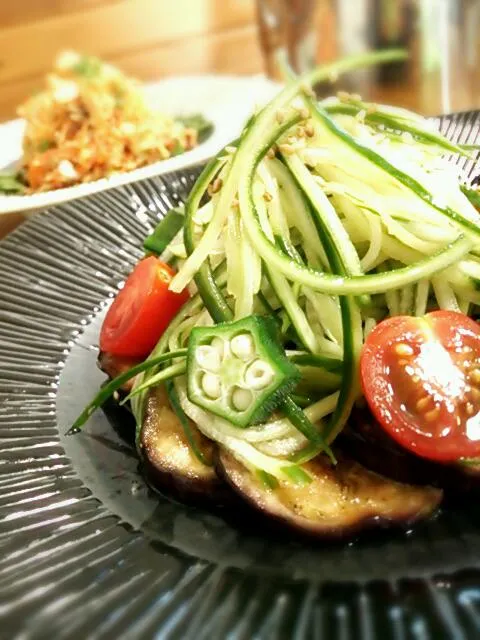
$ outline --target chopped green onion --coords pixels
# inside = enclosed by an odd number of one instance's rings
[[[119,403],[123,405],[128,402],[134,397],[140,394],[144,391],[153,387],[157,386],[161,383],[177,376],[182,375],[187,371],[186,362],[182,361],[181,363],[171,365],[154,375],[145,382],[134,388],[134,390]]]
[[[314,479],[300,466],[282,466],[282,472],[291,480],[296,484],[301,485],[301,486],[310,484]]]
[[[165,353],[145,361],[134,366],[113,379],[105,385],[87,406],[66,433],[66,435],[71,435],[80,431],[81,427],[85,424],[92,414],[105,403],[108,398],[124,384],[133,377],[153,367],[173,359],[181,357],[185,357],[187,353],[187,349],[180,349],[174,352]]]
[[[152,233],[144,241],[144,247],[145,251],[153,253],[160,256],[180,230],[184,223],[184,207],[176,207],[171,209],[157,225]]]
[[[194,454],[201,463],[207,466],[212,466],[212,463],[208,461],[196,442],[192,431],[189,418],[182,409],[174,383],[170,380],[166,380],[165,385],[166,389],[172,410],[173,410],[180,422],[186,438]]]
[[[319,450],[324,450],[334,464],[336,464],[336,460],[332,451],[317,428],[312,424],[300,407],[298,407],[291,397],[285,397],[282,403],[281,408],[294,427],[313,445]]]

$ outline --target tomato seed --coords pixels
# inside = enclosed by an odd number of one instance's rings
[[[419,412],[423,412],[424,410],[430,402],[431,400],[430,396],[425,396],[416,402],[416,408]]]
[[[478,384],[479,382],[480,384],[480,370],[477,368],[472,371],[471,371],[470,375],[473,381]]]
[[[413,355],[414,351],[412,347],[410,345],[403,343],[398,343],[395,347],[395,351],[398,356],[409,356]]]
[[[472,387],[470,393],[471,397],[477,404],[480,399],[480,390],[474,387]]]
[[[470,416],[474,415],[475,409],[472,403],[471,402],[467,402],[465,406],[466,413]]]
[[[436,420],[437,420],[440,414],[440,410],[437,406],[436,408],[426,413],[425,414],[425,418],[428,422],[432,422]]]

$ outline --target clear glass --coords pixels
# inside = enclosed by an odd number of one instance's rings
[[[409,55],[408,60],[355,74],[333,89],[344,88],[359,92],[367,99],[393,103],[415,109],[426,114],[435,114],[476,108],[480,107],[480,0],[257,0],[259,34],[267,75],[279,79],[277,60],[280,53],[285,52],[293,68],[300,73],[316,64],[343,56],[382,48],[399,47],[406,49]],[[321,90],[331,92],[332,87]]]

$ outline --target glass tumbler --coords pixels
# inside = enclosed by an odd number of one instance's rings
[[[480,107],[480,0],[257,0],[258,30],[267,74],[273,79],[281,79],[278,61],[280,55],[285,55],[296,72],[303,72],[317,64],[344,56],[379,49],[402,47],[408,54],[407,60],[361,71],[341,80],[340,85],[319,88],[320,94],[326,94],[341,88],[361,93],[365,99],[392,103],[411,108],[428,115],[471,109]]]

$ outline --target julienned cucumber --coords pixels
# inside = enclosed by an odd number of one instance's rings
[[[194,234],[194,216],[198,209],[201,199],[205,194],[210,183],[214,179],[225,162],[223,154],[220,154],[208,163],[197,180],[190,194],[186,204],[184,235],[185,246],[188,254],[192,253],[195,247]],[[217,322],[232,318],[232,312],[216,283],[208,260],[206,260],[195,275],[195,282],[199,290],[200,295],[212,318]]]
[[[202,337],[212,332],[211,342],[199,343],[202,353],[215,345],[213,368],[199,371],[187,363],[188,390],[182,374],[174,379],[179,405],[205,435],[225,447],[250,469],[257,469],[269,480],[302,476],[298,465],[327,449],[346,422],[359,393],[358,362],[364,338],[385,315],[401,313],[422,314],[433,307],[467,310],[480,300],[476,287],[480,217],[464,196],[475,202],[474,193],[463,193],[443,168],[438,169],[438,194],[434,188],[437,168],[427,164],[434,157],[441,165],[439,150],[458,152],[463,151],[422,125],[422,118],[382,107],[362,114],[364,103],[315,103],[308,83],[335,70],[340,72],[379,58],[369,56],[330,67],[290,83],[273,101],[251,118],[239,139],[208,164],[191,192],[186,208],[184,234],[186,259],[170,286],[175,292],[194,281],[198,289],[197,301],[174,320],[152,355],[185,347],[189,332]],[[296,387],[262,424],[241,421],[231,412],[249,397],[244,377],[232,378],[230,350],[238,335],[217,335],[215,325],[234,319],[243,321],[256,315],[270,316],[281,347],[301,378]],[[138,395],[131,399],[137,419],[141,418],[141,398],[151,383],[184,372],[181,366],[154,367],[136,383]],[[225,398],[218,394],[219,383],[233,383]],[[227,405],[218,410],[219,397]],[[211,202],[202,208],[208,193]],[[397,155],[405,145],[405,157]],[[312,377],[322,384],[311,385]]]
[[[322,127],[335,137],[337,142],[346,145],[359,156],[358,160],[371,163],[390,177],[396,180],[409,190],[429,207],[445,216],[451,221],[457,224],[459,229],[472,237],[474,242],[478,242],[480,238],[480,214],[475,215],[475,219],[470,219],[458,211],[454,210],[448,206],[441,206],[435,202],[435,195],[431,193],[421,184],[411,176],[407,174],[370,148],[365,146],[341,129],[326,112],[311,101],[313,116],[318,126]]]
[[[184,266],[171,283],[172,291],[182,291],[208,257],[210,246],[219,236],[230,206],[237,192],[241,198],[242,182],[249,173],[248,168],[253,160],[254,164],[264,148],[271,145],[271,129],[273,124],[278,121],[278,113],[290,103],[297,95],[305,90],[311,90],[311,84],[366,66],[405,58],[405,52],[398,50],[363,54],[314,69],[304,77],[288,85],[252,120],[248,124],[242,135],[239,148],[233,159],[224,184],[212,219],[200,241],[188,258]]]
[[[422,127],[415,121],[400,118],[380,105],[369,104],[361,101],[337,102],[332,103],[330,100],[328,103],[323,103],[322,107],[328,114],[333,115],[339,114],[356,116],[361,113],[365,122],[386,127],[390,130],[397,133],[401,132],[410,134],[416,140],[424,144],[436,146],[450,153],[456,153],[470,157],[470,155],[463,147],[453,144],[445,137],[435,132]]]

